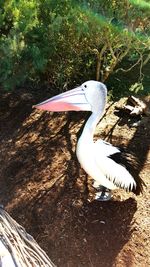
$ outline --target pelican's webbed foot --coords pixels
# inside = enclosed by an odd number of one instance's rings
[[[100,185],[97,189],[98,192],[95,194],[95,200],[102,201],[107,201],[111,199],[112,197],[112,195],[111,190],[105,187]]]

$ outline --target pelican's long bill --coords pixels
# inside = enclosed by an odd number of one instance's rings
[[[76,88],[60,94],[53,97],[34,106],[36,108],[41,110],[54,111],[58,112],[63,111],[91,111],[91,106],[88,102],[86,98],[85,93],[82,87],[83,86],[80,86]]]

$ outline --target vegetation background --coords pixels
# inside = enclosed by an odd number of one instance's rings
[[[109,93],[112,96],[121,96],[127,94],[131,91],[146,94],[150,91],[150,75],[149,71],[150,51],[150,0],[122,0],[120,1],[114,0],[29,0],[0,0],[0,87],[9,90],[25,86],[30,88],[41,89],[49,88],[51,90],[58,88],[62,91],[90,79],[95,79],[105,82],[111,89]]]

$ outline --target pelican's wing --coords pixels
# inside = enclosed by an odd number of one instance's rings
[[[123,188],[130,191],[131,190],[134,188],[136,188],[136,183],[134,179],[127,169],[121,165],[117,163],[112,159],[111,160],[111,155],[121,153],[119,149],[109,144],[102,141],[103,142],[99,141],[95,143],[94,153],[95,155],[95,161],[98,167],[108,180],[110,180],[115,185],[118,187]]]
[[[95,146],[97,151],[101,151],[99,152],[106,156],[109,156],[116,153],[120,153],[120,149],[116,147],[115,147],[109,143],[100,139],[95,142]]]

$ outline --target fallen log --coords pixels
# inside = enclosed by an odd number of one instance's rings
[[[45,252],[43,251],[37,243],[32,236],[27,233],[24,228],[20,225],[4,210],[2,206],[0,206],[0,266],[5,267],[56,267],[52,262]]]
[[[149,104],[140,99],[134,96],[129,96],[127,100],[127,104],[126,104],[122,107],[116,107],[117,110],[123,110],[130,114],[132,116],[144,116],[142,115],[149,116],[150,114],[150,109],[148,105]]]
[[[148,98],[148,96],[142,99],[140,99],[134,96],[129,96],[125,104],[121,107],[115,107],[116,110],[119,116],[123,117],[124,114],[122,113],[127,113],[131,116],[134,117],[134,121],[136,119],[138,121],[135,121],[130,125],[133,127],[137,127],[141,125],[146,125],[148,117],[150,116],[150,95]]]
[[[124,108],[127,110],[129,110],[131,116],[140,115],[148,115],[148,108],[146,104],[147,103],[145,103],[141,100],[138,98],[134,96],[130,96],[129,95],[128,102],[132,104],[134,106],[129,105],[125,105]]]

